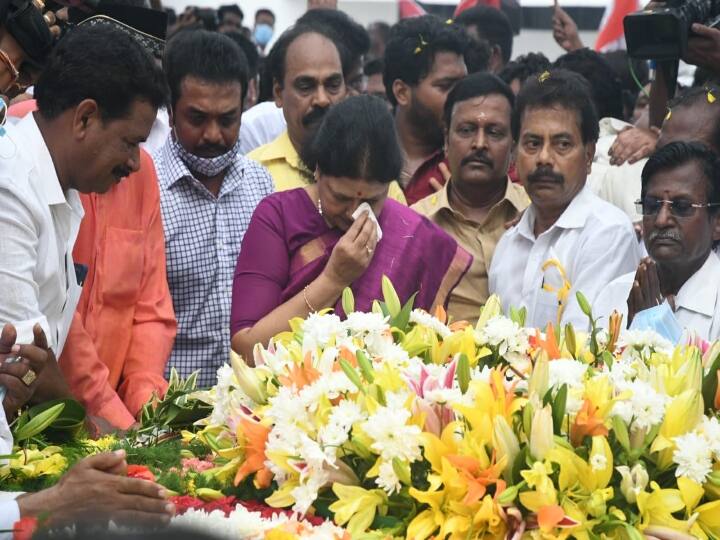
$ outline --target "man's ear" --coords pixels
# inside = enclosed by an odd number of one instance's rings
[[[596,146],[595,142],[590,142],[585,145],[586,170],[586,172],[588,175],[591,173],[592,165],[595,154]]]
[[[396,101],[399,106],[407,107],[410,103],[412,98],[412,90],[410,86],[403,81],[399,79],[395,79],[392,84],[392,91]]]
[[[85,99],[78,104],[75,109],[72,121],[72,132],[76,140],[83,140],[87,135],[89,129],[96,123],[101,121],[99,106],[95,100],[91,99]]]
[[[273,79],[273,95],[276,106],[277,107],[282,109],[283,105],[282,90],[283,88],[279,82]]]
[[[494,45],[490,47],[490,57],[488,61],[488,71],[495,74],[500,72],[504,66],[504,62],[502,54],[502,50],[499,45]]]

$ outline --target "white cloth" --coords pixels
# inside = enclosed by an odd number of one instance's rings
[[[83,214],[83,208],[78,194],[74,189],[63,193],[48,149],[34,119],[33,114],[29,114],[18,124],[6,127],[6,133],[0,137],[0,251],[0,324],[10,322],[16,326],[18,334],[17,343],[33,343],[32,327],[38,322],[43,328],[50,346],[59,358],[81,291],[77,283],[72,256],[72,250]]]
[[[277,107],[273,101],[259,103],[244,113],[241,118],[240,137],[240,153],[244,155],[261,146],[273,141],[285,130],[287,126],[282,109]]]
[[[506,313],[511,307],[527,309],[526,325],[543,329],[547,323],[556,323],[559,308],[558,293],[543,290],[544,283],[556,289],[563,285],[559,270],[552,267],[543,272],[542,267],[549,260],[557,260],[562,267],[571,286],[561,320],[562,324],[571,323],[582,329],[589,326],[588,318],[582,313],[576,298],[576,292],[581,291],[591,304],[603,288],[615,278],[636,268],[640,259],[639,248],[632,225],[627,217],[615,207],[600,199],[586,187],[580,191],[554,225],[536,238],[534,233],[535,207],[531,204],[517,225],[505,233],[495,250],[489,273],[489,291],[499,295]]]
[[[19,493],[0,492],[0,530],[7,530],[12,529],[14,523],[20,519],[19,507],[14,499]],[[0,455],[7,455],[12,452],[13,444],[13,440],[5,415],[4,409],[0,405]],[[0,533],[0,540],[12,540],[12,533]],[[0,465],[4,464],[4,460],[0,460]]]
[[[720,338],[720,259],[715,252],[711,252],[704,264],[694,275],[689,278],[679,291],[675,300],[675,316],[682,327],[707,341],[714,341]],[[627,322],[627,300],[630,293],[635,276],[635,269],[609,283],[599,296],[595,306],[598,315],[604,318],[602,322],[607,322],[607,318],[615,310],[622,314]]]
[[[169,115],[167,109],[163,107],[158,109],[157,115],[150,132],[146,141],[140,145],[145,151],[152,155],[164,145],[170,133],[171,129],[169,123]]]
[[[642,217],[636,210],[634,202],[641,197],[641,172],[648,159],[643,159],[633,164],[625,163],[620,166],[611,165],[608,152],[620,132],[627,127],[631,127],[632,125],[620,120],[612,118],[602,118],[599,124],[600,136],[596,144],[596,149],[591,172],[588,176],[587,183],[588,187],[599,197],[624,211],[633,222],[640,222]]]

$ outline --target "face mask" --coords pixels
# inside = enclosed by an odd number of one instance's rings
[[[209,177],[215,177],[231,166],[235,160],[240,148],[240,139],[238,139],[231,150],[219,156],[208,158],[197,156],[187,151],[178,141],[177,136],[174,136],[172,142],[175,150],[182,160],[191,171]]]
[[[262,47],[266,46],[270,41],[273,35],[273,29],[270,25],[263,23],[256,25],[254,32],[254,38],[256,43]]]

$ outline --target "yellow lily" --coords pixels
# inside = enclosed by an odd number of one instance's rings
[[[666,410],[665,416],[658,435],[651,445],[651,453],[657,453],[656,460],[658,468],[662,471],[667,469],[672,463],[672,456],[675,446],[673,438],[691,431],[700,421],[703,415],[703,402],[702,395],[696,390],[686,390],[674,398]]]
[[[543,460],[549,451],[554,447],[554,443],[552,410],[550,404],[535,411],[533,415],[529,440],[530,453],[536,460]]]
[[[367,490],[357,486],[347,486],[336,483],[331,487],[338,499],[328,507],[334,514],[334,520],[336,524],[342,526],[347,524],[347,528],[353,538],[369,529],[378,511],[383,516],[387,511],[388,498],[384,491],[380,489]]]
[[[679,489],[663,489],[655,482],[651,482],[651,492],[642,492],[637,495],[637,506],[639,510],[641,518],[640,530],[644,529],[649,526],[669,527],[680,531],[687,530],[687,522],[675,518],[672,514],[685,509],[685,505]]]

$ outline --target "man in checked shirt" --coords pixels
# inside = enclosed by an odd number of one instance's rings
[[[229,325],[233,275],[242,239],[252,214],[259,201],[273,191],[272,179],[264,168],[239,153],[238,132],[248,80],[248,68],[244,55],[236,43],[226,36],[201,30],[179,33],[168,43],[163,63],[171,94],[171,132],[165,144],[154,156],[160,186],[161,204],[166,246],[168,282],[178,323],[177,337],[166,369],[176,368],[183,378],[199,368],[198,386],[207,387],[215,383],[217,369],[229,360],[230,336]]]

